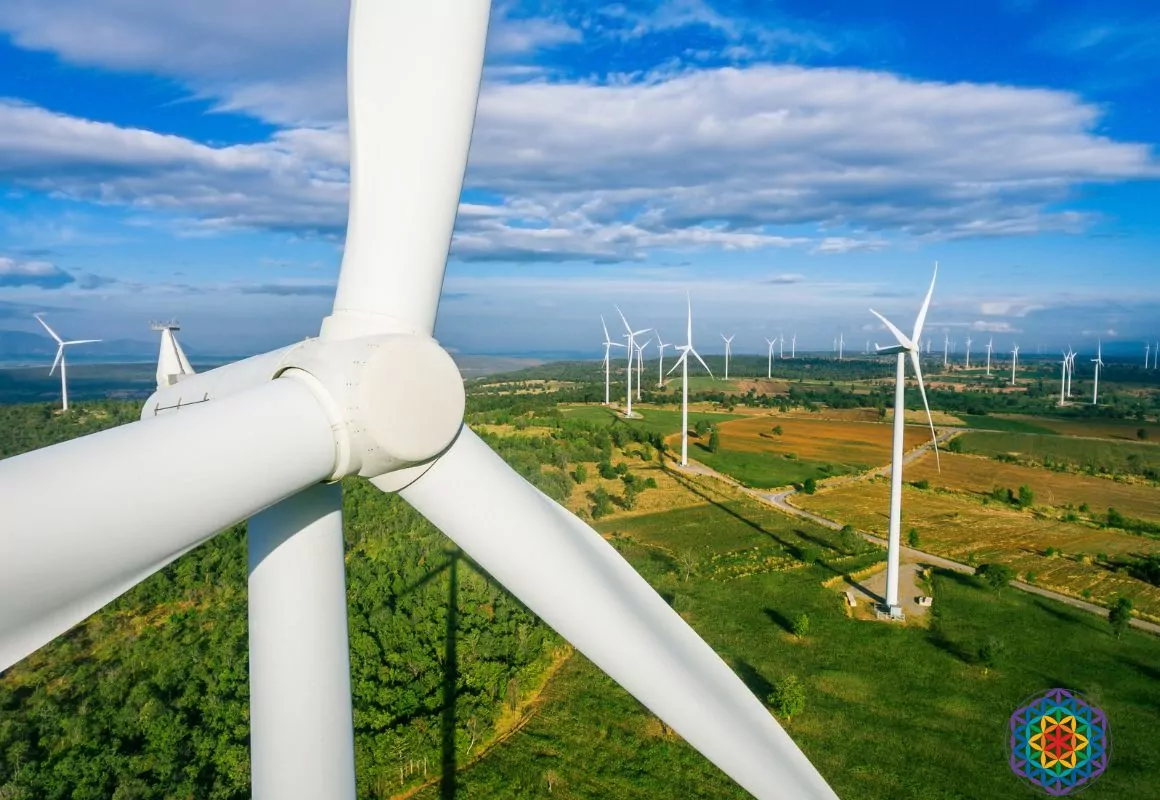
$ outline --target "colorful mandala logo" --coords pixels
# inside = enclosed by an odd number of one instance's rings
[[[1110,731],[1106,716],[1100,709],[1075,692],[1057,688],[1031,698],[1011,715],[1010,721],[1009,764],[1016,775],[1052,796],[1067,795],[1087,787],[1106,770],[1111,748]]]

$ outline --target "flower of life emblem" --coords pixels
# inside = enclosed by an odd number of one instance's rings
[[[1106,770],[1111,748],[1110,730],[1105,713],[1077,692],[1056,688],[1030,698],[1010,716],[1009,763],[1014,773],[1029,784],[1052,796],[1064,796],[1086,788]]]

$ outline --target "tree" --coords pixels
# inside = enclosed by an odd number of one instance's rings
[[[1111,625],[1113,633],[1116,638],[1120,638],[1130,625],[1132,615],[1133,603],[1130,598],[1122,597],[1118,597],[1113,603],[1109,611],[1109,621]]]
[[[809,634],[810,628],[810,620],[807,614],[801,613],[793,620],[792,627],[793,634],[798,638],[803,638]]]
[[[578,484],[582,484],[586,481],[588,476],[586,468],[584,464],[577,464],[575,469],[572,474],[574,481]]]
[[[1144,428],[1139,428],[1136,433],[1138,439],[1142,440],[1146,440],[1148,437],[1148,431]]]
[[[805,493],[811,495],[815,493],[817,488],[817,483],[814,477],[809,477],[804,481],[802,489]]]
[[[776,715],[785,719],[787,723],[791,722],[794,715],[798,715],[804,711],[806,697],[804,687],[795,675],[789,674],[777,681],[768,699],[769,703],[773,708]]]
[[[694,432],[699,437],[704,437],[711,427],[707,420],[703,419],[699,419],[694,426]]]
[[[1025,508],[1030,507],[1034,501],[1034,492],[1026,485],[1021,485],[1018,490],[1018,506]]]
[[[784,433],[781,425],[775,425],[772,429],[773,434],[780,436]],[[1145,437],[1140,437],[1143,438]]]
[[[984,665],[985,669],[993,668],[996,664],[1005,646],[1002,641],[991,636],[979,646],[977,652],[979,661]]]
[[[979,566],[976,571],[976,574],[984,578],[990,587],[997,590],[1006,587],[1013,578],[1013,574],[1011,569],[1005,565],[994,563],[986,563]]]
[[[909,547],[916,548],[920,546],[920,537],[918,531],[913,527],[909,530],[907,539]]]
[[[598,487],[592,494],[593,506],[591,512],[593,519],[598,519],[613,512],[614,508],[609,493],[602,487]]]
[[[718,431],[714,428],[710,433],[707,446],[709,451],[714,453],[718,452],[720,445],[720,440]]]

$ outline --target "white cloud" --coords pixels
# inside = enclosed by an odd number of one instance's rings
[[[991,321],[981,321],[970,322],[969,329],[975,331],[998,333],[1020,333],[1023,329],[1014,327],[1009,322]]]
[[[1058,208],[1078,185],[1160,175],[1148,146],[1114,141],[1098,133],[1099,109],[1068,92],[989,85],[914,81],[877,71],[759,65],[746,68],[691,70],[599,83],[499,78],[493,69],[482,91],[466,185],[503,200],[464,205],[454,249],[463,258],[493,260],[635,260],[656,249],[799,247],[816,254],[879,250],[905,237],[944,239],[1083,230],[1089,217]],[[64,196],[135,207],[181,218],[186,234],[209,234],[235,225],[340,236],[346,217],[346,150],[343,66],[347,7],[313,0],[292,0],[274,13],[260,4],[149,4],[139,0],[63,0],[50,6],[29,0],[10,0],[0,8],[0,23],[20,46],[51,50],[74,62],[170,74],[226,108],[246,110],[278,122],[294,123],[263,143],[220,147],[64,115],[12,102],[0,102],[0,181]],[[578,27],[564,20],[517,19],[501,8],[490,40],[497,52],[513,54],[576,39]],[[671,3],[629,27],[656,30],[697,23],[737,38],[746,22],[720,16],[704,3]]]
[[[792,284],[801,282],[805,280],[805,275],[798,273],[782,273],[772,277],[766,282],[776,284]]]
[[[987,301],[980,304],[979,312],[987,316],[1001,316],[1024,317],[1035,311],[1043,310],[1045,306],[1024,301]]]
[[[0,256],[0,288],[23,287],[34,287],[44,289],[55,289],[74,282],[73,276],[49,262],[40,260],[32,261],[24,261]]]

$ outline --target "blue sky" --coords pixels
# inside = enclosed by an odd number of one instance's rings
[[[936,338],[995,338],[996,345],[1093,348],[1096,336],[1125,347],[1160,337],[1160,12],[1153,3],[989,0],[967,3],[678,0],[605,4],[495,3],[475,137],[436,334],[446,346],[468,352],[599,351],[599,319],[619,303],[635,326],[656,326],[668,340],[680,333],[685,290],[694,296],[697,337],[706,352],[720,351],[719,331],[736,332],[735,352],[764,352],[763,336],[796,332],[800,346],[827,350],[839,329],[856,350],[883,333],[867,310],[872,305],[908,329],[936,259],[941,271],[927,330]],[[46,311],[66,336],[149,338],[148,319],[178,316],[190,350],[249,354],[315,333],[330,304],[346,216],[345,46],[347,5],[333,0],[150,2],[143,0],[8,0],[0,5],[0,328],[36,331],[31,312]]]

